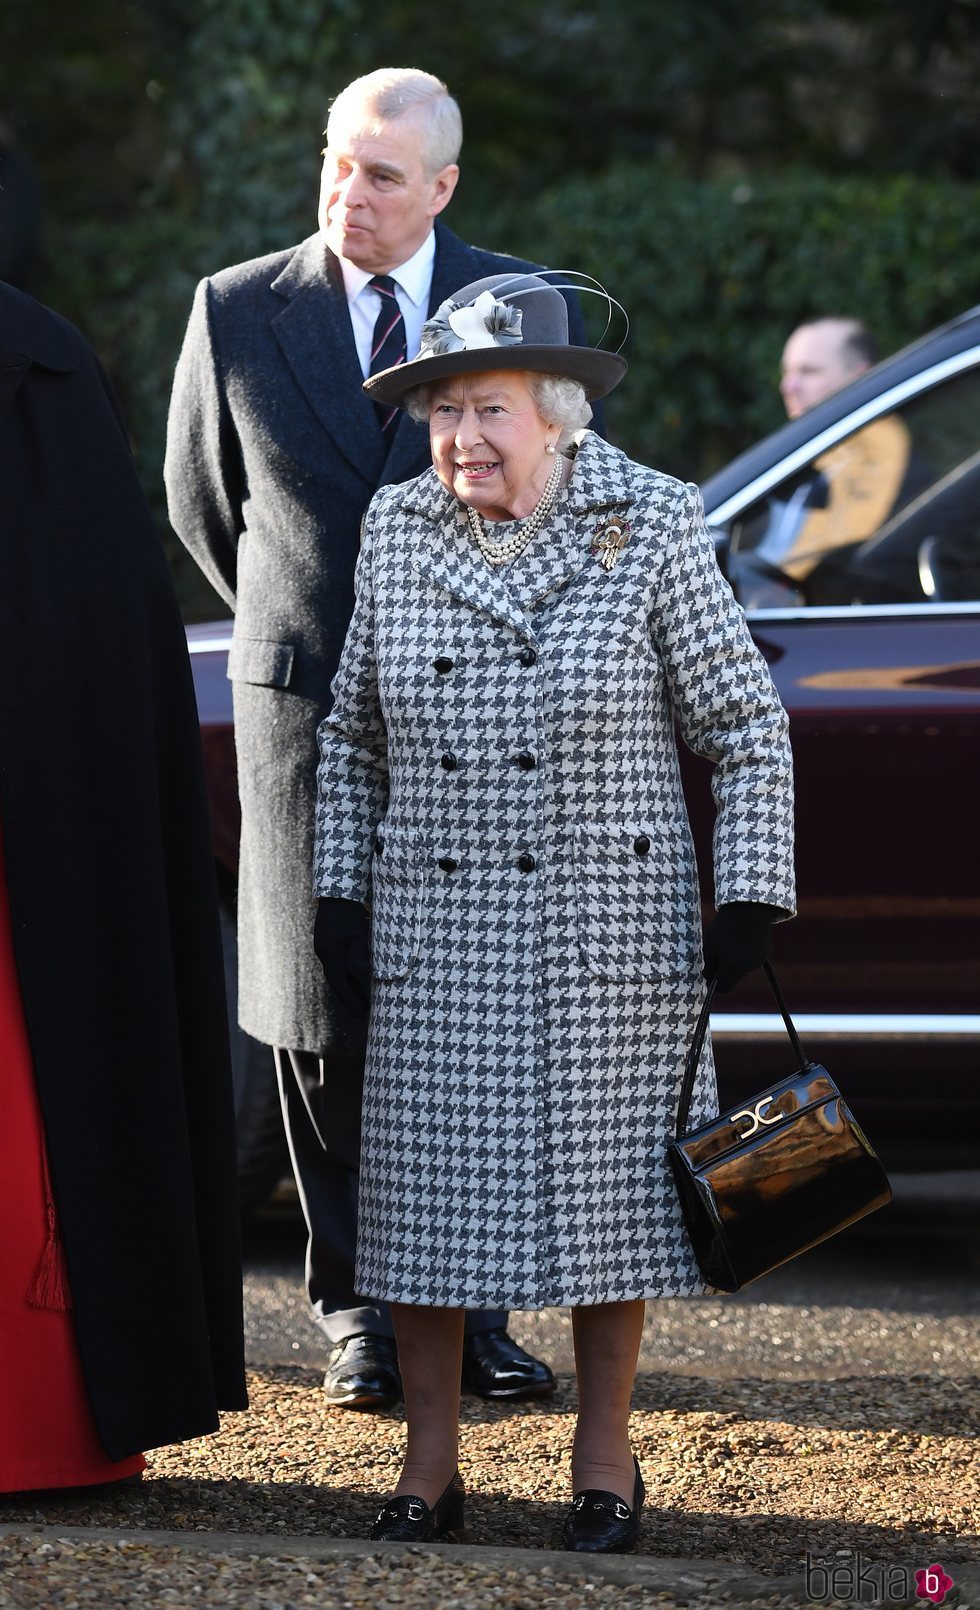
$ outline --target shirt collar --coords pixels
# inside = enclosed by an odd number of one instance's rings
[[[416,307],[427,308],[435,257],[435,233],[431,228],[424,241],[410,259],[390,270],[391,275]],[[357,299],[374,276],[372,272],[363,269],[342,258],[339,261],[347,300],[350,305]]]

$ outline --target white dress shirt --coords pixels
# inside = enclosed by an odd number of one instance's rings
[[[435,254],[435,233],[431,229],[424,242],[410,259],[390,271],[390,276],[395,282],[397,301],[405,322],[408,360],[415,357],[419,351],[422,328],[427,316]],[[370,287],[371,273],[343,259],[339,259],[358,357],[363,376],[368,378],[374,329],[382,299],[378,291]]]

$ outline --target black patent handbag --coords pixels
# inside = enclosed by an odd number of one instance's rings
[[[797,1061],[797,1072],[740,1105],[689,1131],[687,1127],[691,1100],[716,984],[711,980],[686,1060],[674,1137],[667,1148],[693,1250],[706,1283],[717,1289],[732,1293],[889,1202],[892,1191],[883,1167],[827,1070],[807,1059],[770,964],[763,965]]]

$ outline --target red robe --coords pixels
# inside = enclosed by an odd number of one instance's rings
[[[43,1153],[35,1114],[18,1107],[18,1124],[29,1124],[12,1165],[0,1160],[5,1196],[0,1232],[8,1259],[3,1298],[19,1304],[34,1278],[44,1217],[37,1194],[39,1159],[46,1154],[85,1393],[105,1458],[119,1461],[217,1429],[219,1409],[246,1406],[233,1102],[216,892],[194,692],[183,629],[162,548],[140,490],[114,398],[91,350],[70,324],[0,283],[0,799],[9,923],[4,1034],[21,1047],[0,1078],[0,1101],[32,1079],[43,1130]],[[65,1317],[43,1311],[14,1322],[57,1331]],[[35,1415],[50,1390],[29,1391],[11,1385]]]
[[[115,1462],[107,1457],[97,1435],[84,1386],[70,1307],[38,1307],[28,1298],[42,1264],[57,1267],[60,1244],[50,1239],[52,1206],[42,1126],[13,952],[2,845],[0,840],[0,1213],[3,1234],[0,1238],[0,1492],[91,1484],[125,1478],[145,1468],[140,1454]]]

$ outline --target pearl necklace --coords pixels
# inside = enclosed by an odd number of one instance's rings
[[[520,522],[513,534],[502,542],[495,543],[488,537],[482,516],[471,506],[466,506],[466,515],[471,534],[480,552],[490,565],[500,565],[508,562],[522,552],[540,528],[553,508],[561,483],[563,459],[559,454],[540,501],[528,516]]]

